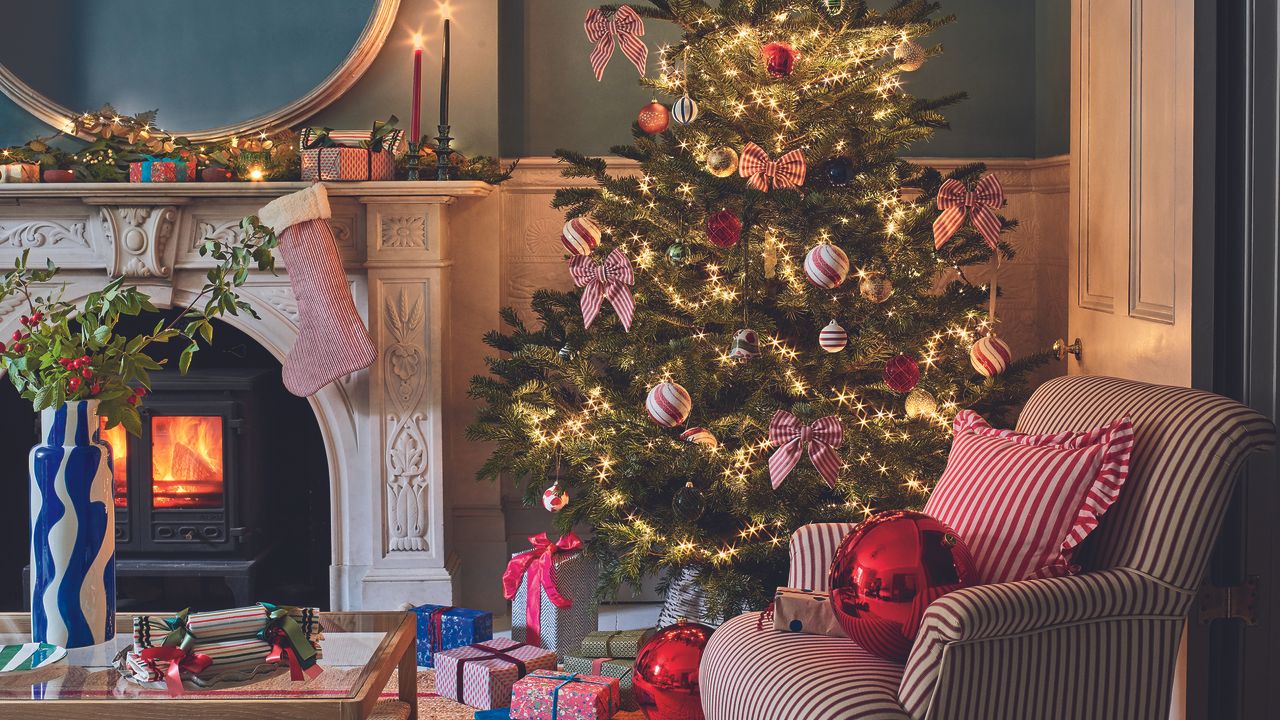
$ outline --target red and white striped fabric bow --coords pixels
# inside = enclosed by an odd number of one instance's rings
[[[598,8],[588,9],[584,22],[584,28],[589,39],[594,45],[590,57],[590,62],[597,80],[601,81],[604,70],[612,56],[615,44],[620,47],[623,53],[635,66],[641,75],[645,75],[648,49],[640,38],[645,32],[642,19],[631,6],[624,5],[619,7],[612,17],[608,17]]]
[[[803,184],[806,173],[806,165],[803,153],[799,148],[785,154],[775,161],[771,161],[765,151],[754,143],[749,142],[742,151],[739,166],[739,174],[747,179],[749,186],[762,191],[767,191],[771,188],[798,188]]]
[[[608,298],[623,325],[624,329],[629,330],[634,314],[634,302],[630,288],[635,283],[632,266],[625,254],[615,247],[601,264],[596,264],[587,256],[575,256],[570,264],[570,273],[577,287],[584,288],[580,303],[585,327],[589,328],[599,312],[604,298]]]
[[[843,430],[838,416],[825,416],[806,426],[795,415],[783,410],[777,410],[772,418],[769,427],[770,444],[778,448],[769,459],[769,470],[773,489],[777,489],[797,464],[803,452],[807,448],[809,456],[815,467],[829,486],[834,489],[841,464],[835,449],[843,444]]]
[[[933,224],[936,249],[940,249],[962,225],[967,216],[992,250],[996,248],[1002,224],[994,211],[1003,206],[1005,200],[1001,184],[995,175],[986,175],[979,180],[970,192],[963,183],[953,178],[946,180],[939,189],[936,201],[938,209],[943,211]]]

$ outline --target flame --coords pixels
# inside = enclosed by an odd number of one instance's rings
[[[112,448],[114,505],[118,507],[127,507],[127,464],[128,450],[127,433],[123,425],[117,425],[111,429],[106,428],[106,419],[102,418],[102,424],[101,439]]]
[[[216,507],[222,505],[223,479],[223,443],[221,418],[217,416],[154,416],[152,420],[152,492],[154,505],[158,507]]]

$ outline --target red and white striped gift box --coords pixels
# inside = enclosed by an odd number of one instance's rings
[[[511,690],[516,681],[528,673],[537,670],[556,670],[556,652],[503,638],[496,638],[486,642],[436,653],[434,657],[435,667],[436,691],[440,696],[452,699],[477,709],[490,709],[508,707],[511,702]]]

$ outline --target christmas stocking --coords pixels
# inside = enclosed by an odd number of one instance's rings
[[[299,318],[299,334],[283,365],[283,382],[289,391],[298,396],[311,396],[333,381],[370,366],[376,360],[376,349],[357,311],[328,220],[331,216],[325,185],[317,184],[310,188],[274,200],[259,211],[259,221],[275,230],[297,303]]]

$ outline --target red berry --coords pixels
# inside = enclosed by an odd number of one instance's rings
[[[95,382],[91,385],[90,390],[91,394],[96,395],[100,393],[102,389],[102,386],[100,382]]]
[[[127,398],[128,404],[132,405],[136,405],[138,402],[138,396],[131,396]]]
[[[81,383],[81,378],[73,376],[68,379],[68,389],[73,393],[77,391],[80,387]]]
[[[29,325],[31,322],[31,318],[25,315],[20,317],[20,323],[25,326]]]
[[[3,353],[7,351],[7,349],[6,345],[2,342],[0,342],[0,353]]]
[[[139,386],[134,390],[135,396],[140,397],[145,396],[148,392],[146,388]]]
[[[19,342],[20,343],[13,343],[12,350],[17,353],[23,353],[25,350],[25,345]]]
[[[23,338],[21,330],[15,330],[12,337],[14,341],[19,341]]]
[[[93,375],[93,370],[87,367],[81,371],[82,376],[86,379],[90,379]]]

